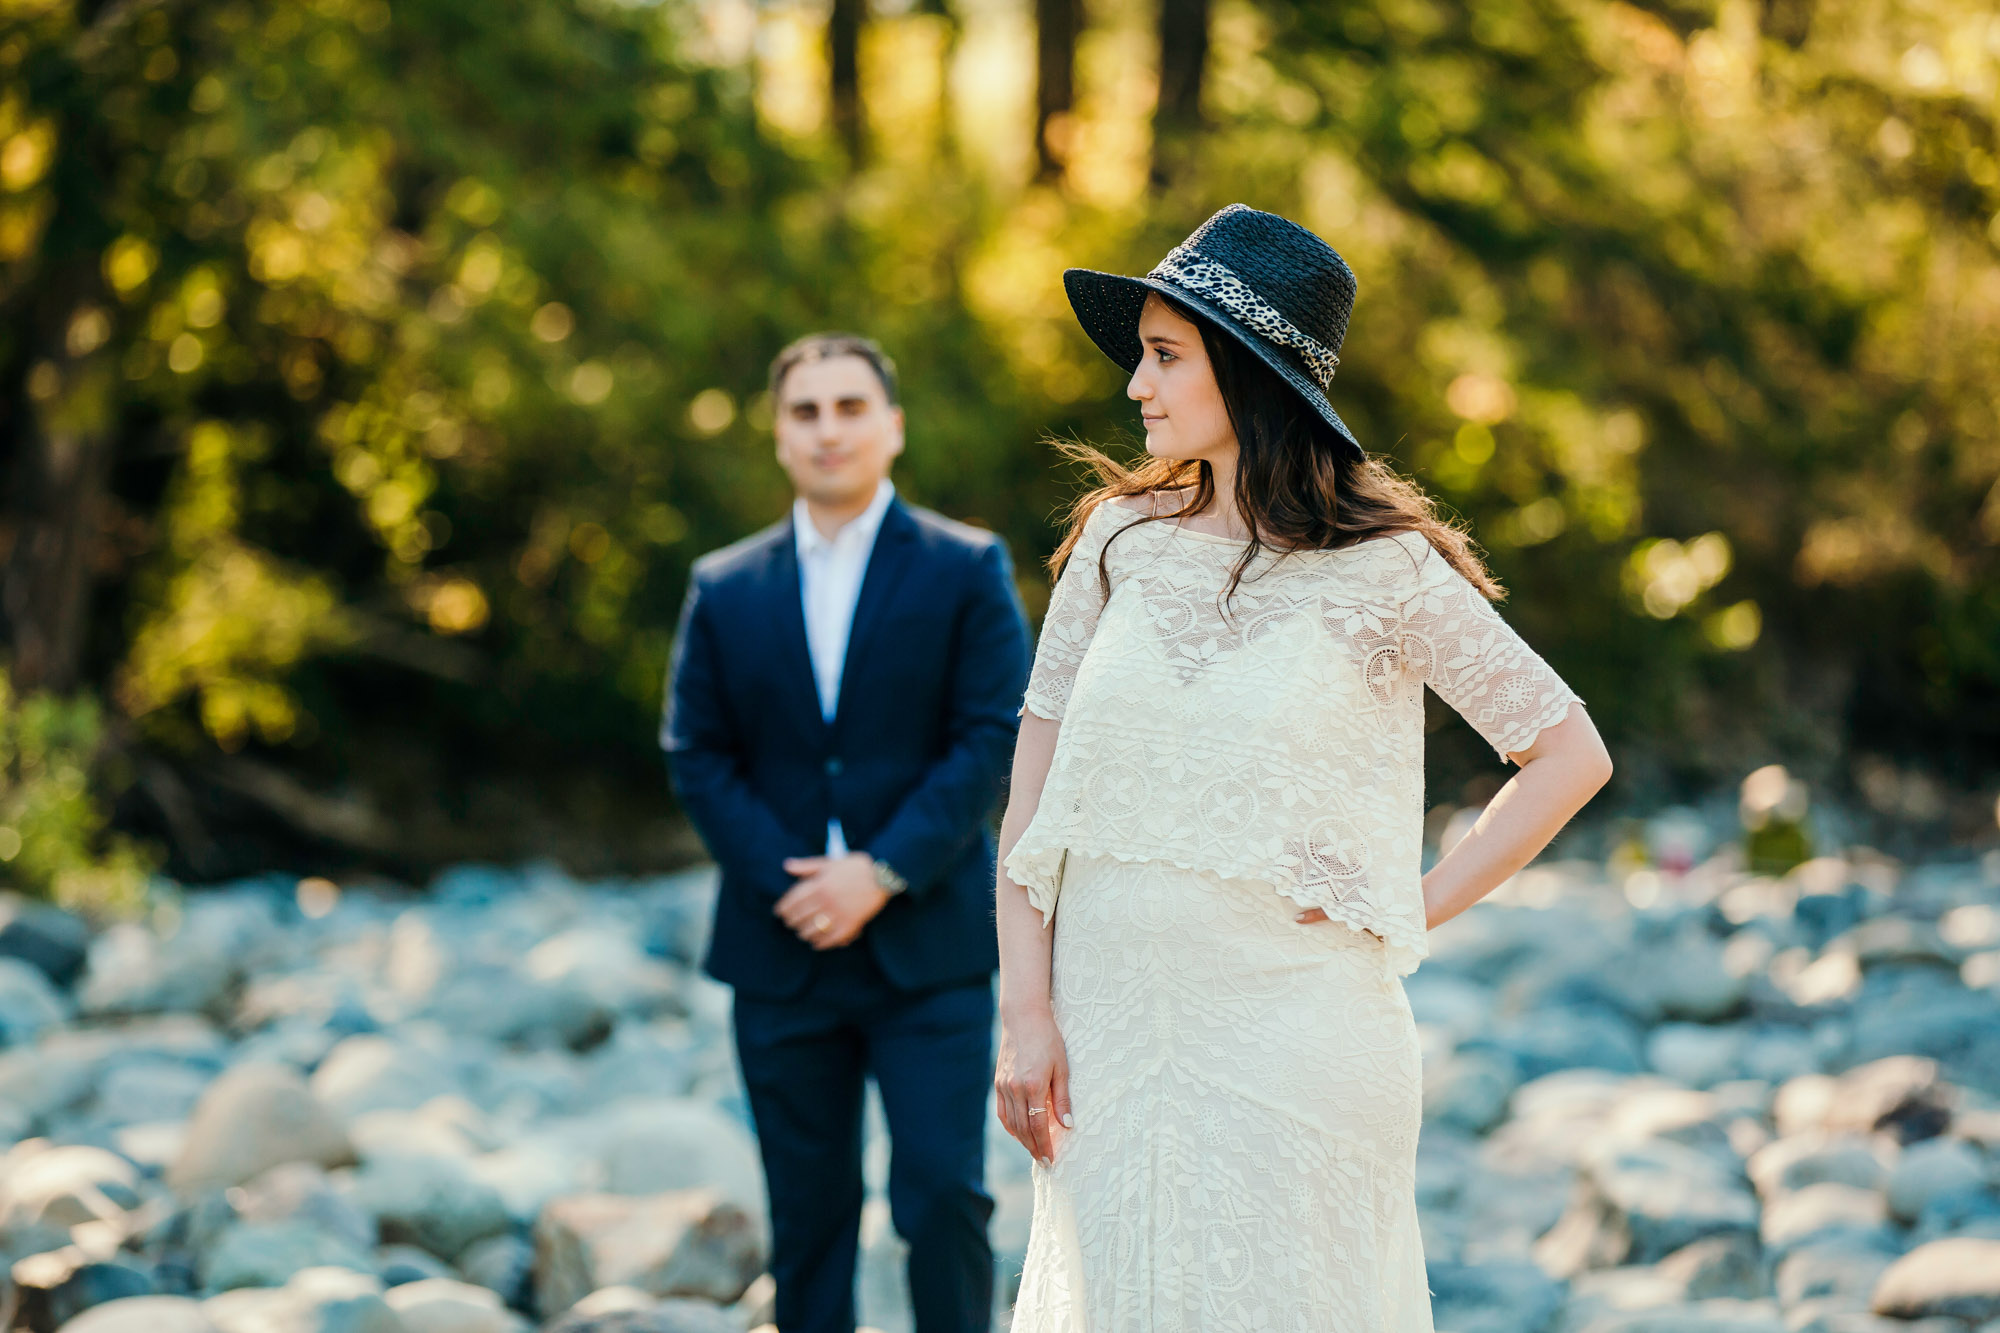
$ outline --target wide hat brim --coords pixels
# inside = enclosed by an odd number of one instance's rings
[[[1165,280],[1072,268],[1063,273],[1064,287],[1078,321],[1097,347],[1129,374],[1137,369],[1145,351],[1136,329],[1147,295],[1156,292],[1191,310],[1246,347],[1281,376],[1330,425],[1358,461],[1365,457],[1363,448],[1332,405],[1321,386],[1275,344],[1257,335],[1209,299]]]

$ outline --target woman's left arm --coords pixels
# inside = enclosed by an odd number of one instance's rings
[[[1609,779],[1613,771],[1610,757],[1583,704],[1575,702],[1561,722],[1543,728],[1530,746],[1507,756],[1521,766],[1483,810],[1471,829],[1434,866],[1422,881],[1427,928],[1433,928],[1465,911],[1529,863]]]

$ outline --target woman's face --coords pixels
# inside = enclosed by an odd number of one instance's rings
[[[1148,296],[1137,327],[1143,349],[1141,361],[1128,383],[1127,394],[1141,405],[1148,454],[1179,461],[1205,460],[1214,463],[1233,461],[1238,445],[1224,400],[1218,386],[1199,329],[1156,294]]]

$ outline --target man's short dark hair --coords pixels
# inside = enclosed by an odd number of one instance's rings
[[[842,332],[820,332],[801,337],[784,348],[774,359],[770,367],[769,390],[775,408],[779,399],[779,391],[786,375],[799,364],[845,356],[860,357],[872,367],[883,387],[887,403],[892,406],[900,404],[895,364],[874,340],[858,334]]]

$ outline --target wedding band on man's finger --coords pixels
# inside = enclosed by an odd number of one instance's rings
[[[829,914],[821,913],[814,917],[811,924],[813,930],[817,933],[824,933],[832,923],[832,919]]]

